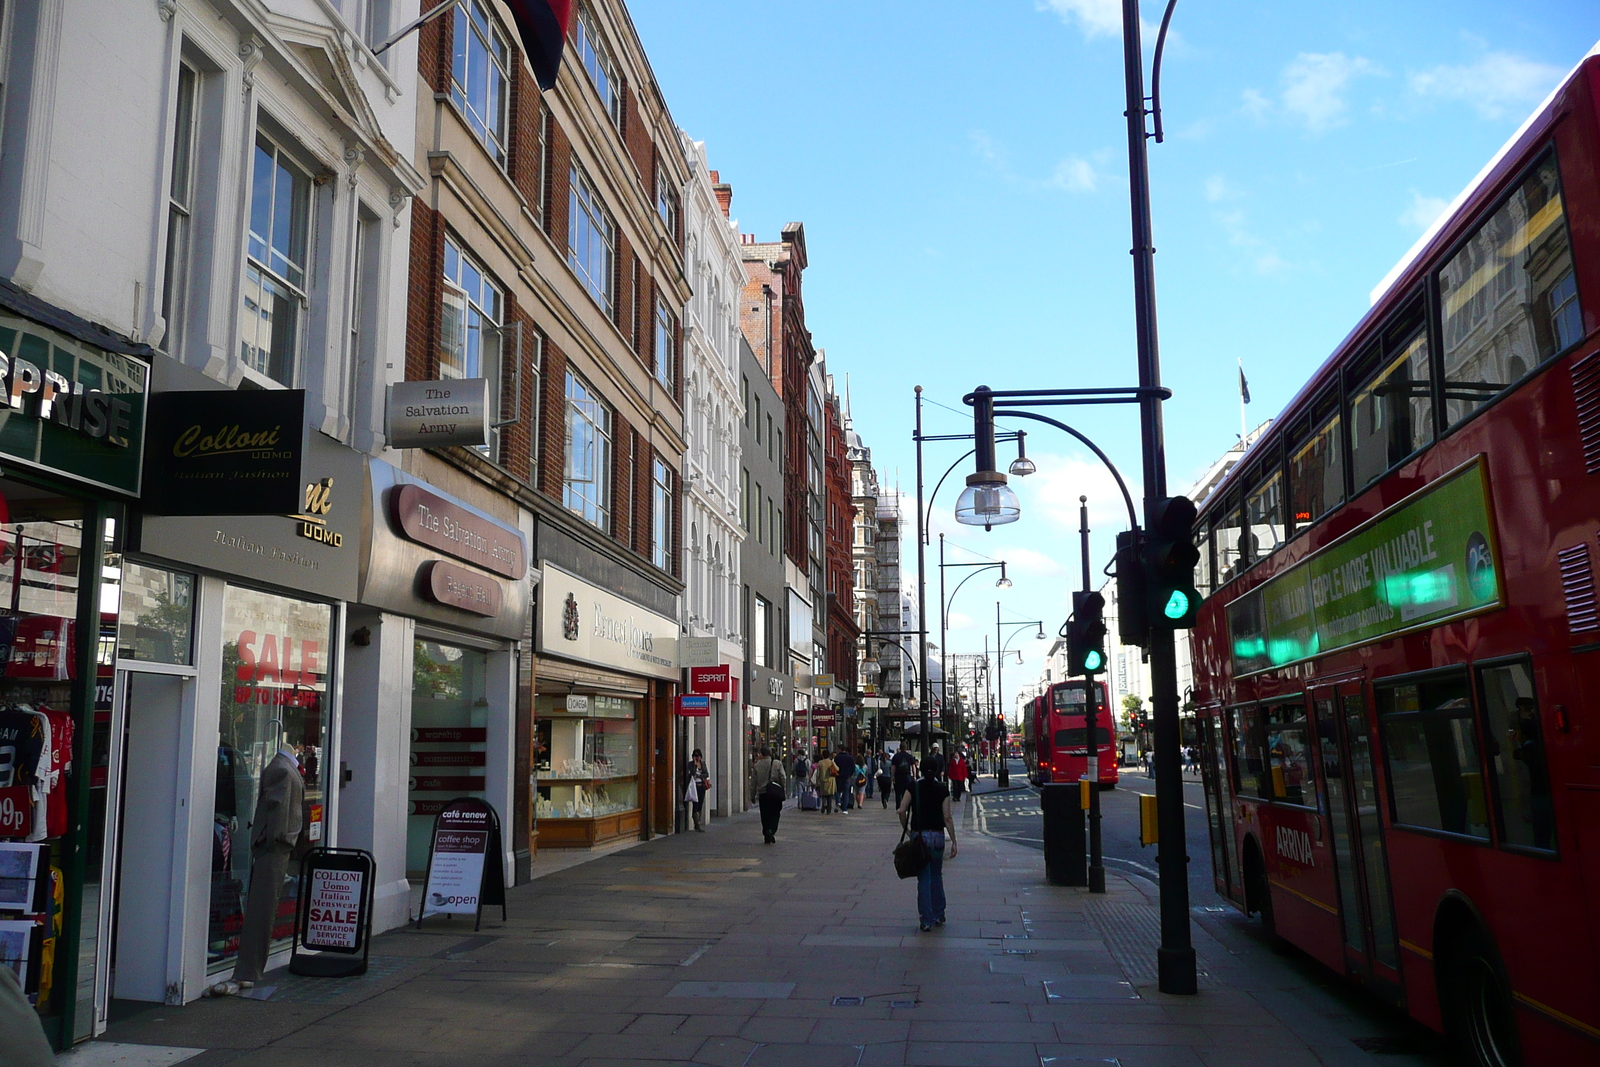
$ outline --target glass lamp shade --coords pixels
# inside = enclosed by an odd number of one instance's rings
[[[1002,575],[1002,577],[996,581],[996,587],[1004,589],[1011,588],[1013,584],[1009,578]]]
[[[1020,504],[1016,495],[1005,482],[1005,476],[995,472],[985,472],[969,477],[969,483],[958,499],[955,510],[955,519],[959,524],[989,527],[1016,522],[1020,517]]]
[[[1025,456],[1020,456],[1013,460],[1008,469],[1010,475],[1018,477],[1024,477],[1035,473],[1037,469],[1035,464]]]

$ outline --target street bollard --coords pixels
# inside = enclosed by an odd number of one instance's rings
[[[1049,784],[1040,787],[1040,798],[1043,815],[1043,836],[1047,879],[1051,884],[1084,887],[1088,885],[1085,814],[1080,804],[1080,788],[1076,782]]]

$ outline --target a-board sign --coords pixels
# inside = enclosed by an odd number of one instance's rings
[[[289,966],[292,973],[325,977],[342,977],[366,973],[375,889],[375,860],[364,850],[320,847],[312,849],[302,861],[296,935]]]
[[[483,906],[499,904],[505,917],[505,877],[499,818],[492,806],[482,799],[462,797],[445,804],[435,818],[427,873],[417,919],[418,926],[427,915],[474,915],[476,930],[480,923]]]

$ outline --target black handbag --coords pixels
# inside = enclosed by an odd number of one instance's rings
[[[898,877],[904,879],[916,877],[931,862],[931,853],[920,833],[911,836],[904,828],[901,841],[893,851],[894,866]]]

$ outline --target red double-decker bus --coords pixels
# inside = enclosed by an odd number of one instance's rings
[[[1033,785],[1078,781],[1086,775],[1089,746],[1085,712],[1085,685],[1080,679],[1052,684],[1046,692],[1029,703],[1024,717],[1022,749],[1029,780]],[[1095,732],[1098,738],[1098,779],[1104,789],[1114,787],[1118,780],[1118,763],[1114,739],[1115,733],[1105,683],[1096,681],[1095,690],[1098,695]]]
[[[1600,623],[1593,563],[1600,532],[1600,56],[1591,54],[1499,154],[1377,294],[1372,309],[1203,504],[1197,529],[1202,591],[1210,592],[1191,639],[1216,888],[1275,934],[1458,1040],[1469,1061],[1489,1066],[1600,1062]]]

